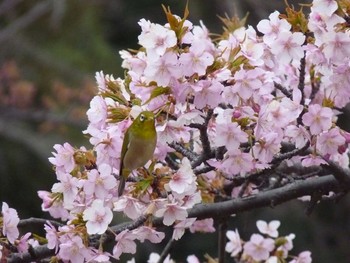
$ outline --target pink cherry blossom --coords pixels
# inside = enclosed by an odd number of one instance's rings
[[[310,251],[303,251],[305,252],[301,252],[296,259],[293,259],[293,260],[289,262],[291,263],[310,263],[312,262],[311,253]]]
[[[221,40],[218,44],[218,49],[221,53],[221,56],[224,60],[229,61],[230,59],[232,50],[238,47],[239,46],[239,42],[237,38],[231,33],[230,32],[227,39]]]
[[[255,144],[252,149],[252,153],[253,152],[255,157],[263,163],[268,163],[272,160],[274,155],[280,151],[282,138],[281,134],[272,131],[268,133],[260,134],[261,137],[257,139],[259,139]]]
[[[94,200],[90,207],[85,210],[83,214],[83,219],[88,222],[86,224],[87,232],[89,234],[103,234],[107,229],[113,218],[113,215],[111,209],[105,206],[103,201],[98,199]]]
[[[344,60],[344,58],[349,57],[350,55],[350,41],[349,36],[347,33],[339,32],[327,32],[324,36],[324,41],[325,43],[323,48],[323,52],[327,60],[329,60],[333,62],[340,62]]]
[[[303,115],[302,120],[305,125],[310,127],[310,130],[311,134],[315,135],[319,134],[323,131],[330,129],[332,125],[332,121],[333,113],[331,109],[327,107],[323,107],[318,104],[314,104],[309,106],[308,111]]]
[[[28,251],[29,245],[29,239],[31,235],[31,233],[29,232],[27,233],[21,237],[20,237],[18,241],[17,239],[16,246],[19,252],[23,253],[24,252]]]
[[[188,214],[185,208],[180,206],[179,204],[175,202],[176,203],[170,203],[165,205],[165,207],[160,209],[156,211],[155,216],[159,217],[163,217],[163,221],[164,225],[169,226],[173,224],[176,220],[184,220],[186,219]]]
[[[2,234],[7,237],[8,241],[13,244],[14,244],[15,240],[19,237],[19,231],[17,227],[17,226],[19,222],[20,221],[16,210],[12,208],[10,208],[6,202],[3,202],[2,205],[2,211],[1,209],[3,225],[2,226]]]
[[[241,128],[237,122],[228,122],[224,121],[226,122],[218,123],[216,126],[216,134],[214,140],[215,146],[219,147],[222,146],[226,146],[227,150],[233,151],[238,150],[239,147],[241,143],[247,142],[248,138],[248,134],[241,130]]]
[[[97,164],[105,163],[110,165],[114,167],[119,167],[119,163],[120,153],[122,144],[123,128],[126,122],[122,122],[117,125],[101,130],[91,128],[87,131],[91,135],[90,142],[95,148],[97,155]]]
[[[161,57],[154,60],[150,60],[144,72],[145,76],[148,81],[148,82],[155,81],[160,86],[164,86],[164,87],[168,86],[172,78],[176,78],[180,76],[182,74],[181,69],[181,67],[179,67],[176,54],[172,52],[167,52]]]
[[[56,166],[57,171],[65,172],[69,173],[74,169],[75,165],[74,155],[75,151],[73,147],[68,143],[64,143],[63,145],[59,145],[59,144],[54,145],[54,149],[58,152],[57,153],[51,152],[55,156],[49,158],[49,161]]]
[[[244,253],[252,258],[257,261],[263,260],[267,260],[269,257],[270,252],[274,249],[275,245],[274,246],[274,241],[270,238],[265,238],[259,234],[253,234],[250,239],[250,241],[246,242],[244,245]]]
[[[290,125],[286,127],[285,132],[285,136],[295,143],[295,145],[297,148],[301,148],[311,139],[309,134],[306,129],[302,126],[300,126]]]
[[[232,92],[237,93],[238,96],[245,100],[249,99],[252,96],[254,92],[260,88],[261,88],[262,84],[261,80],[258,78],[260,77],[262,73],[259,69],[247,70],[242,69],[238,71],[237,71],[234,76],[235,83],[232,87]]]
[[[310,154],[305,157],[302,158],[302,162],[301,163],[304,167],[317,166],[321,165],[322,164],[327,164],[327,162],[322,158],[318,156],[313,154]]]
[[[107,86],[106,83],[111,81],[115,81],[113,75],[106,75],[102,72],[104,71],[99,71],[101,72],[96,72],[95,77],[98,88],[100,92],[105,92],[107,90]]]
[[[62,193],[63,195],[63,204],[64,208],[69,209],[71,209],[73,205],[74,200],[76,200],[79,189],[82,186],[83,182],[79,180],[79,179],[67,173],[58,173],[57,176],[60,182],[53,185],[51,189],[53,193]]]
[[[242,175],[251,171],[254,167],[253,157],[249,153],[245,153],[239,150],[232,152],[230,152],[227,158],[222,162],[221,169],[230,176],[236,175],[238,174],[242,174]]]
[[[88,117],[89,122],[98,128],[100,128],[104,127],[107,117],[107,105],[104,99],[100,96],[95,96],[90,102],[90,107],[86,113]]]
[[[54,249],[55,247],[55,253],[57,253],[59,246],[59,242],[58,233],[56,229],[49,220],[48,222],[47,220],[47,224],[44,225],[44,229],[46,233],[46,237],[48,244],[47,242],[47,247],[50,249]]]
[[[258,229],[261,232],[259,233],[265,234],[269,236],[274,238],[278,237],[278,232],[277,230],[280,225],[280,221],[274,220],[268,223],[264,222],[266,221],[258,220],[256,224]]]
[[[113,210],[122,212],[131,219],[135,219],[139,217],[141,215],[144,208],[144,205],[137,199],[130,196],[126,196],[124,195],[115,202],[114,201],[114,206]]]
[[[175,192],[179,194],[183,194],[189,188],[191,184],[195,183],[196,178],[193,172],[190,162],[187,158],[183,158],[182,161],[181,165],[178,171],[177,171],[173,174],[171,179],[169,182],[169,186],[170,190]]]
[[[192,85],[192,87],[195,93],[194,103],[198,109],[201,109],[207,106],[209,106],[213,108],[217,106],[221,100],[221,95],[220,95],[224,87],[220,82],[212,80],[213,81],[206,80],[202,80],[195,83],[197,84]]]
[[[150,23],[142,19],[139,23],[142,28],[142,34],[138,37],[139,41],[139,44],[146,48],[147,52],[152,53],[158,56],[164,55],[167,49],[172,47],[176,45],[177,41],[176,35],[174,31],[162,26],[162,25]]]
[[[168,143],[179,140],[186,142],[190,140],[189,132],[189,128],[184,126],[179,120],[175,121],[174,120],[170,120],[162,125],[158,125],[156,128],[159,142]]]
[[[158,263],[160,258],[160,255],[154,252],[153,251],[150,255],[148,260],[147,263]],[[170,257],[170,255],[167,255],[163,262],[164,263],[175,263],[175,261],[173,261]]]
[[[230,231],[232,230],[227,231],[226,235],[229,240],[229,242],[227,242],[225,247],[225,251],[231,254],[231,257],[234,257],[238,255],[242,250],[242,242],[240,238],[240,236],[237,229],[234,231]]]
[[[41,207],[43,211],[48,211],[53,218],[61,218],[61,220],[65,221],[70,217],[69,213],[63,206],[63,200],[61,199],[55,198],[55,200],[53,199],[55,195],[55,194],[45,191],[38,191],[38,195],[43,201],[43,205],[42,203]]]
[[[339,128],[333,128],[328,131],[324,132],[321,133],[318,137],[316,145],[317,150],[319,150],[321,154],[325,155],[328,154],[332,155],[338,153],[338,148],[343,145],[345,144],[345,139],[340,133],[340,132]]]
[[[206,233],[212,233],[216,231],[214,225],[214,221],[212,218],[209,218],[201,220],[196,220],[189,228],[191,233],[199,232]]]
[[[69,261],[78,263],[82,263],[85,262],[85,258],[88,256],[88,252],[83,243],[81,237],[77,236],[74,236],[66,242],[59,245],[60,248],[58,254],[61,259]]]
[[[165,235],[163,232],[156,231],[156,230],[150,227],[146,226],[142,226],[138,228],[137,228],[131,232],[135,235],[135,236],[140,242],[144,242],[146,239],[153,243],[159,243],[164,239]]]
[[[181,221],[174,226],[173,236],[171,237],[175,240],[179,240],[182,237],[185,232],[185,229],[189,228],[194,222],[195,222],[196,218],[188,218],[182,221]]]
[[[200,263],[199,259],[194,255],[189,255],[186,260],[187,260],[187,263]]]
[[[314,0],[312,4],[312,7],[313,11],[317,12],[330,16],[338,9],[338,5],[336,1],[334,0]]]
[[[277,39],[270,43],[269,46],[271,48],[271,52],[277,57],[279,62],[284,65],[289,63],[293,60],[299,61],[304,55],[304,51],[302,47],[305,40],[305,36],[300,32],[291,33],[290,31],[283,31],[278,34]]]
[[[134,240],[136,239],[136,236],[128,230],[125,230],[123,231],[117,235],[115,239],[117,242],[113,249],[113,257],[116,257],[114,258],[119,259],[121,254],[124,253],[129,253],[133,254],[136,253],[136,244]]]
[[[291,251],[293,248],[293,239],[295,238],[295,234],[289,234],[289,235],[284,237],[285,239],[285,243],[276,250],[284,252],[283,253],[283,255],[285,259],[288,255],[289,251]]]
[[[210,53],[205,50],[206,47],[204,42],[202,41],[197,41],[193,42],[190,48],[188,53],[182,53],[180,56],[179,60],[180,66],[183,68],[183,72],[185,76],[192,76],[195,72],[199,75],[204,75],[206,71],[206,68],[212,64],[213,64],[214,60],[214,58]]]
[[[269,21],[268,19],[264,19],[260,21],[257,25],[257,29],[262,33],[264,34],[263,38],[264,42],[269,44],[277,38],[281,31],[289,31],[291,27],[291,26],[287,21],[287,20],[278,18],[280,14],[277,10],[269,15]]]
[[[102,200],[107,197],[110,190],[116,187],[117,183],[116,179],[115,178],[112,174],[112,168],[110,165],[106,164],[102,164],[98,166],[98,171],[95,169],[89,171],[88,174],[88,178],[84,183],[84,190],[87,195],[94,195],[98,198]]]

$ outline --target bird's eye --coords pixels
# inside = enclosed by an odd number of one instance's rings
[[[140,120],[142,123],[145,119],[145,117],[142,113],[140,116]]]

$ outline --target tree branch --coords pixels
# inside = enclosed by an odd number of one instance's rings
[[[175,242],[175,241],[172,237],[168,242],[164,249],[163,250],[158,261],[158,263],[160,263],[164,262],[165,259],[170,252],[170,251],[172,248]]]
[[[306,195],[313,195],[313,193],[318,192],[325,195],[331,191],[338,192],[350,191],[350,185],[340,183],[333,175],[325,175],[327,176],[309,178],[304,180],[294,182],[279,188],[261,192],[255,195],[216,203],[203,204],[199,204],[188,211],[188,217],[195,217],[199,220],[209,218],[220,219],[241,212],[247,211],[258,208],[267,207],[272,207]],[[54,251],[49,249],[45,246],[33,247],[33,253],[26,252],[24,253],[13,253],[8,259],[9,263],[19,262],[23,263],[30,262],[36,259],[45,258],[54,255]],[[133,229],[141,225],[147,220],[148,216],[142,216],[137,220],[132,222],[124,223],[110,228],[117,233],[125,229]],[[152,225],[156,227],[163,226],[163,218],[156,218],[152,220]],[[110,240],[107,237],[105,241]]]
[[[211,217],[216,218],[220,218],[241,212],[263,207],[272,207],[306,195],[312,195],[315,191],[319,191],[324,194],[334,191],[336,192],[346,190],[346,191],[350,190],[350,186],[340,185],[333,175],[327,175],[327,176],[311,178],[301,181],[297,181],[279,188],[270,190],[265,192],[261,192],[255,195],[231,200],[218,203],[204,204],[198,205],[188,211],[188,217],[197,217],[198,220]]]

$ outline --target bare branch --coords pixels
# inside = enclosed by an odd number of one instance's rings
[[[166,246],[164,248],[162,252],[158,261],[158,263],[160,263],[164,262],[165,259],[170,252],[170,251],[172,248],[176,240],[175,241],[172,237],[168,242]]]
[[[30,249],[30,252],[20,253],[14,253],[10,255],[7,262],[10,263],[24,263],[36,261],[38,259],[43,259],[54,255],[55,250],[48,249],[46,245],[41,245],[34,248]]]
[[[40,218],[36,218],[32,217],[31,218],[23,219],[19,221],[18,227],[26,227],[36,225],[43,225],[48,223],[49,222],[54,226],[56,227],[63,226],[63,224],[57,221],[44,219]]]

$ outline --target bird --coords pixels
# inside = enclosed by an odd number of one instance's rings
[[[124,136],[121,153],[119,175],[118,198],[122,195],[125,188],[125,184],[128,177],[133,170],[141,167],[145,165],[153,156],[155,149],[157,141],[157,134],[155,126],[155,116],[153,112],[149,111],[142,111],[136,118],[126,131]]]

